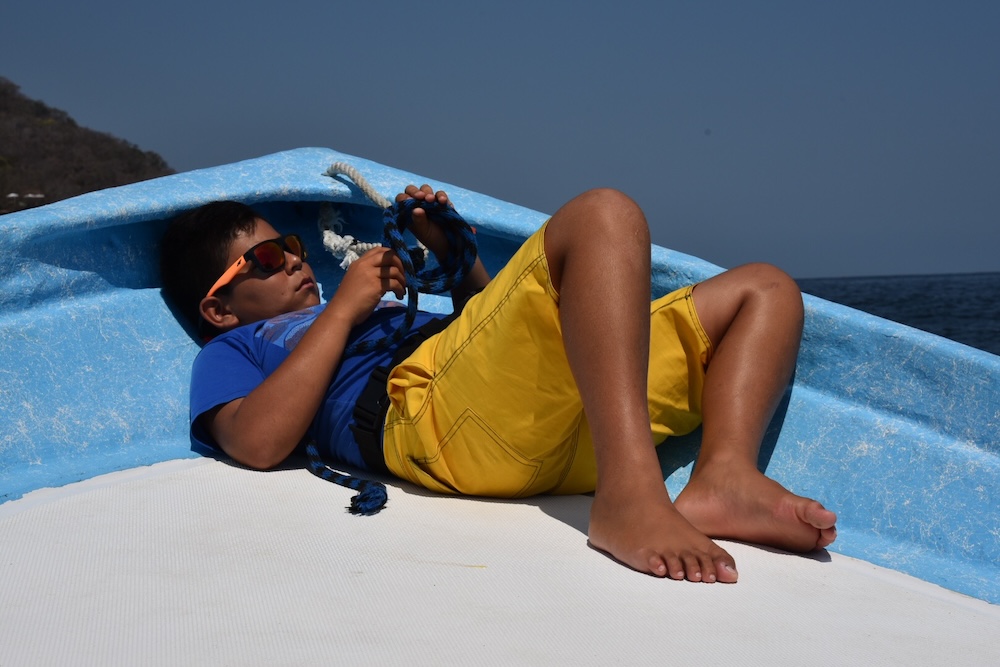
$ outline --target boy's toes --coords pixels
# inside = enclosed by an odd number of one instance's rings
[[[651,555],[648,560],[649,573],[657,577],[665,577],[668,573],[668,566],[660,556],[656,555]]]
[[[738,579],[738,573],[736,569],[735,564],[731,559],[723,558],[718,558],[715,562],[715,566],[716,580],[722,583],[736,583]]]
[[[698,558],[694,555],[687,555],[683,560],[686,577],[689,581],[696,582],[702,581],[703,568]]]
[[[806,525],[811,525],[817,532],[817,538],[813,548],[823,548],[834,542],[836,538],[836,514],[822,506],[819,502],[811,500],[800,505],[800,511],[799,520]]]
[[[681,559],[675,556],[668,556],[666,559],[667,574],[671,579],[678,580],[683,580],[685,577],[685,568]]]
[[[833,528],[836,522],[836,514],[826,508],[816,500],[802,499],[806,501],[800,505],[800,520],[821,530]]]

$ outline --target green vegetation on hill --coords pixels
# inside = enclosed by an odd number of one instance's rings
[[[6,213],[63,199],[96,190],[175,173],[159,155],[107,134],[81,127],[65,112],[24,96],[17,85],[0,76],[0,213]]]

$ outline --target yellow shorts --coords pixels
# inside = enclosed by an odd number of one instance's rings
[[[563,346],[558,306],[559,296],[552,285],[544,253],[544,227],[528,239],[508,264],[444,331],[423,343],[409,358],[392,370],[388,383],[390,403],[384,430],[384,451],[387,467],[396,476],[437,492],[500,497],[521,497],[544,493],[567,494],[593,491],[596,481],[596,465],[591,436],[578,391]],[[689,285],[651,303],[651,352],[648,390],[651,426],[656,443],[694,430],[701,423],[701,398],[711,343],[695,313]]]

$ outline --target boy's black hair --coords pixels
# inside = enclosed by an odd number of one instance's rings
[[[252,233],[260,216],[247,205],[231,201],[221,201],[207,204],[182,214],[170,221],[160,245],[160,271],[165,294],[185,318],[199,330],[204,323],[200,313],[200,303],[211,287],[228,267],[227,259],[232,244],[238,235]]]

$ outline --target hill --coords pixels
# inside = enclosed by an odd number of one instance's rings
[[[135,182],[174,173],[164,160],[154,152],[144,151],[132,144],[108,134],[81,127],[65,112],[24,96],[13,82],[0,76],[0,214],[56,201],[91,191]]]

